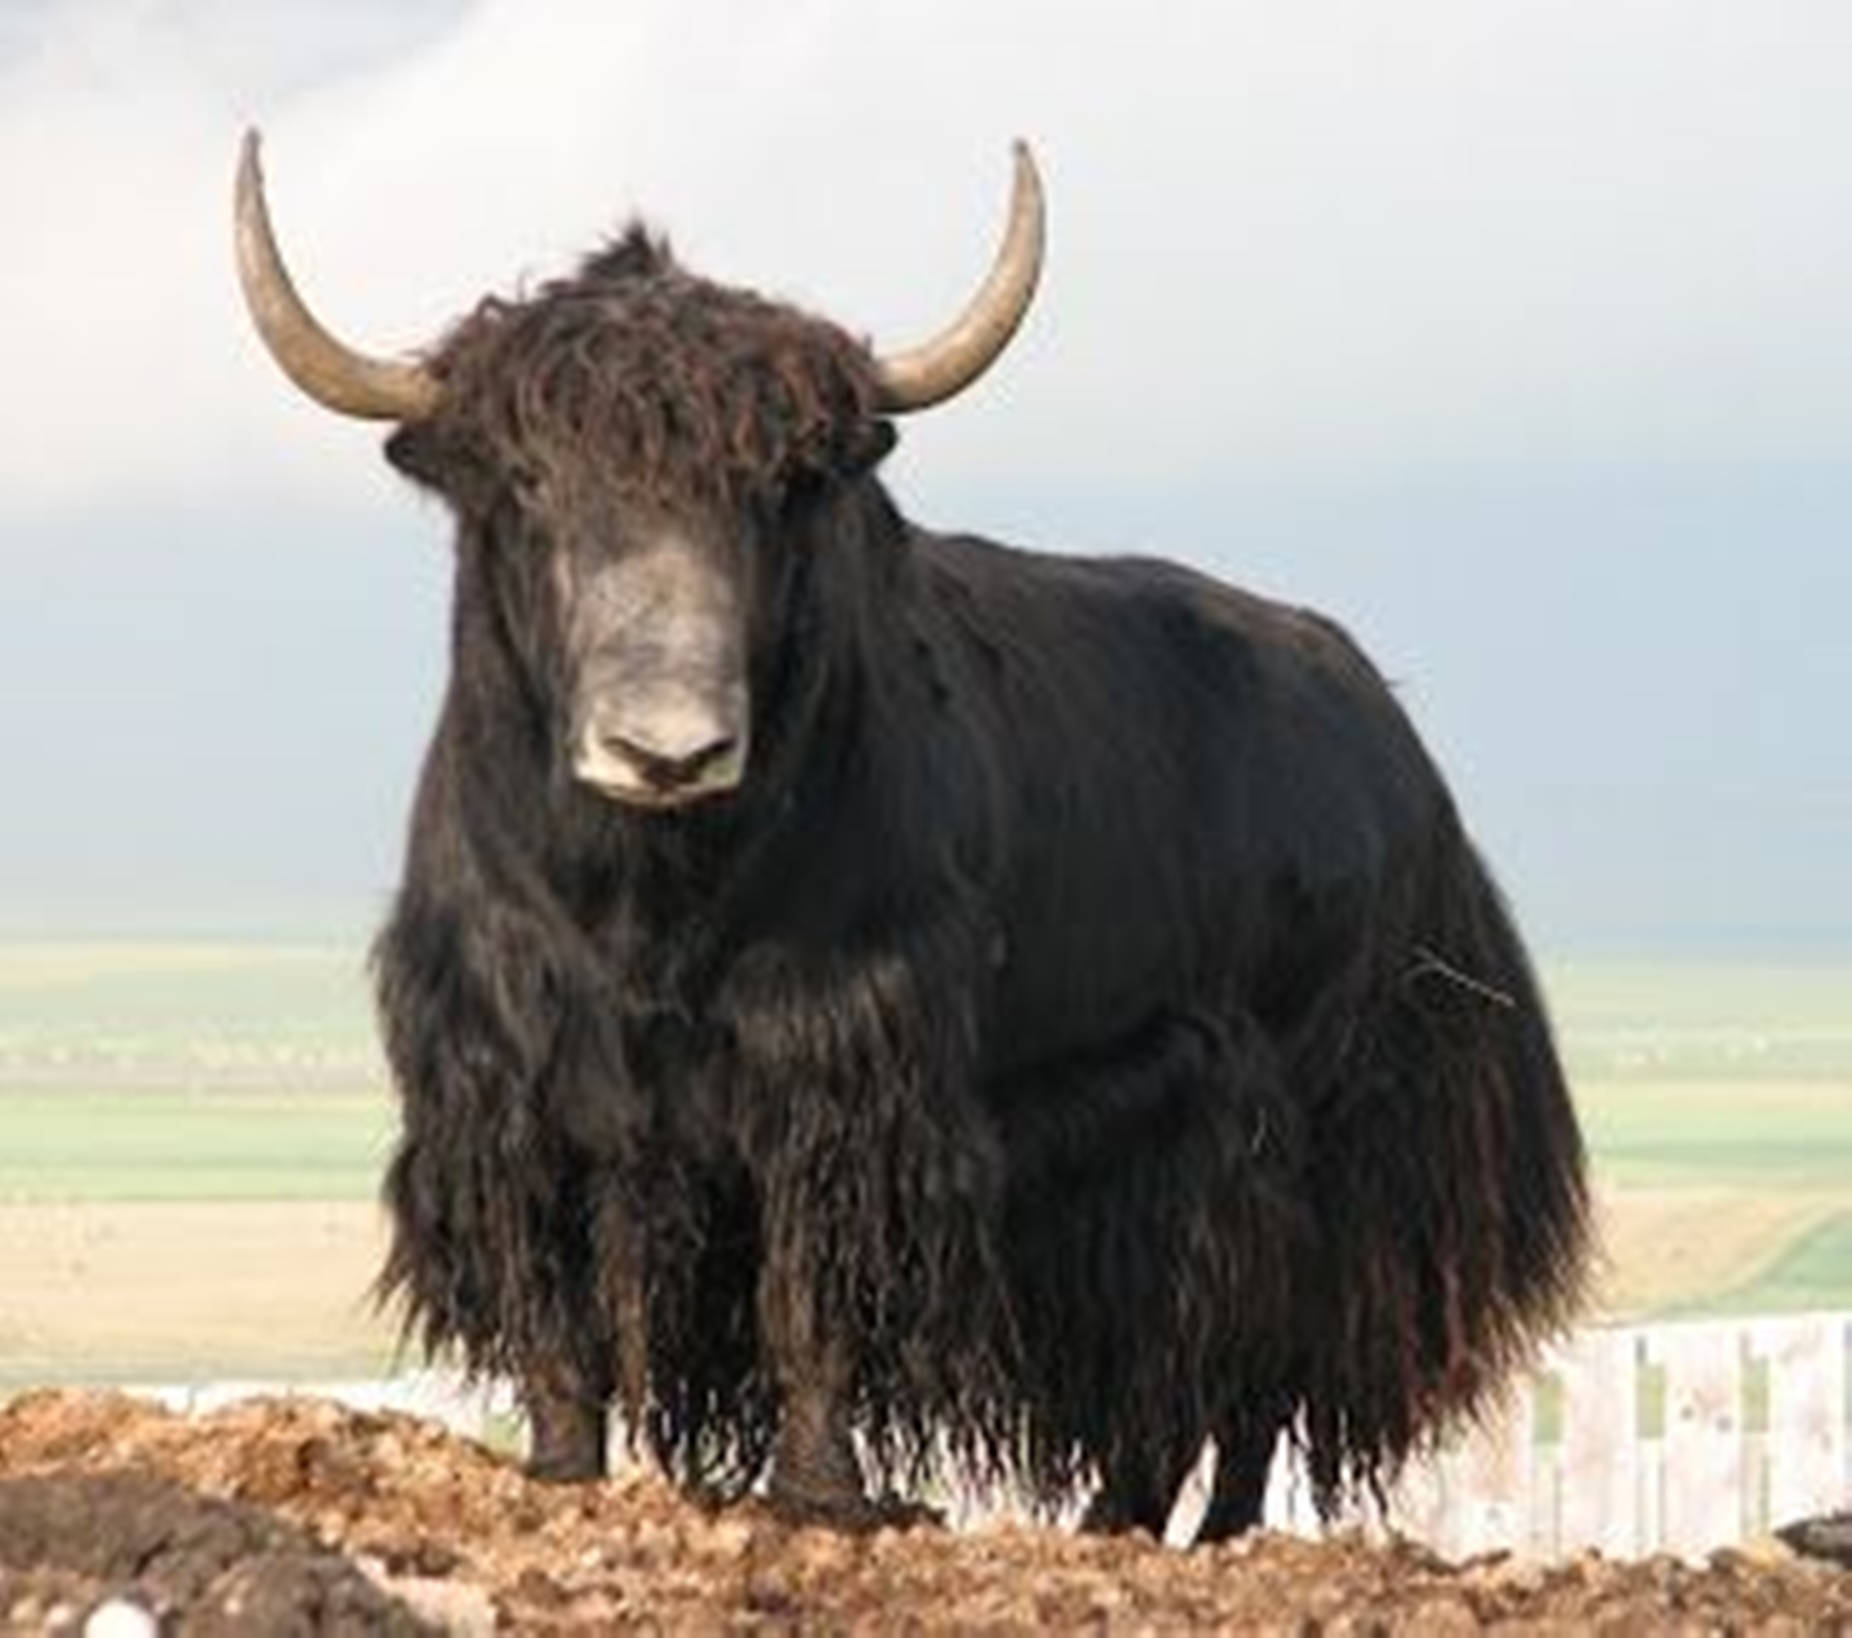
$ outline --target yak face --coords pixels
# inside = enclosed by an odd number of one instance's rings
[[[768,669],[791,624],[789,600],[800,497],[776,509],[721,504],[714,497],[642,498],[593,446],[546,477],[487,464],[480,446],[465,450],[427,426],[401,428],[386,444],[392,463],[443,496],[458,517],[458,594],[489,616],[464,622],[473,642],[494,641],[519,679],[520,692],[541,707],[555,768],[589,792],[633,810],[656,812],[681,808],[737,790],[746,775],[753,734],[752,678]]]
[[[716,523],[647,516],[616,521],[592,541],[574,541],[585,524],[569,519],[555,537],[549,563],[566,656],[564,730],[572,773],[582,784],[615,801],[647,810],[680,806],[732,790],[744,776],[751,731],[747,613],[752,603],[752,551]]]
[[[555,759],[589,790],[630,808],[655,811],[685,807],[735,790],[745,778],[753,733],[751,679],[787,635],[792,558],[815,548],[810,516],[862,476],[893,444],[892,428],[876,409],[872,363],[865,348],[829,324],[762,298],[687,275],[659,244],[636,230],[567,279],[544,287],[523,303],[487,302],[453,332],[433,359],[445,389],[436,413],[398,429],[386,446],[395,465],[443,494],[458,515],[461,544],[496,559],[487,575],[529,679],[551,697]]]

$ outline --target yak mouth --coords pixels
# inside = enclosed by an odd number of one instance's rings
[[[712,802],[738,789],[737,782],[698,789],[677,789],[659,790],[575,774],[578,783],[599,798],[619,807],[644,813],[658,814],[682,810]]]

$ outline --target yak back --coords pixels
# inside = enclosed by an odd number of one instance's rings
[[[973,538],[915,535],[922,621],[943,683],[941,714],[956,719],[955,733],[982,747],[988,767],[999,986],[994,1008],[1010,1027],[993,1045],[995,1068],[1084,1049],[1135,1029],[1156,1008],[1188,1001],[1240,1007],[1268,1024],[1284,1023],[1356,943],[1360,927],[1452,814],[1441,780],[1382,678],[1340,628],[1324,617],[1240,591],[1170,562],[1133,558],[1072,558],[1026,552]]]

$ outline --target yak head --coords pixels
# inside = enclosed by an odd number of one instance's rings
[[[1026,311],[1039,271],[1043,231],[1041,190],[1026,149],[1019,143],[1009,224],[992,270],[962,316],[924,346],[881,358],[834,326],[751,294],[692,277],[638,227],[564,279],[517,301],[486,300],[420,362],[387,361],[354,352],[324,329],[295,294],[271,234],[253,133],[247,136],[238,172],[236,219],[241,281],[260,335],[289,378],[318,402],[343,414],[398,422],[386,448],[395,465],[442,494],[459,515],[459,538],[486,553],[506,627],[549,703],[556,753],[583,785],[634,810],[680,808],[738,788],[751,765],[754,649],[792,555],[780,550],[793,509],[872,466],[892,444],[889,416],[938,403],[972,383],[1002,350]]]

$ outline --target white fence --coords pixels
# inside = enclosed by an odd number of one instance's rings
[[[1550,1558],[1589,1546],[1626,1558],[1662,1551],[1689,1556],[1763,1535],[1775,1526],[1852,1503],[1848,1353],[1852,1348],[1852,1313],[1831,1313],[1589,1329],[1554,1350],[1534,1376],[1516,1387],[1499,1417],[1408,1471],[1390,1498],[1389,1525],[1455,1558],[1498,1548]],[[1317,1528],[1303,1480],[1290,1458],[1279,1460],[1269,1485],[1267,1523],[1300,1532]]]
[[[201,1414],[262,1396],[330,1399],[361,1412],[393,1411],[430,1419],[468,1438],[493,1440],[521,1425],[517,1401],[509,1383],[470,1384],[446,1371],[428,1370],[385,1378],[308,1381],[219,1380],[210,1383],[129,1387],[128,1393],[154,1400],[181,1414]]]
[[[1388,1526],[1456,1558],[1500,1548],[1546,1559],[1589,1546],[1622,1558],[1664,1551],[1690,1556],[1762,1535],[1776,1524],[1852,1505],[1852,1373],[1852,1312],[1589,1329],[1553,1351],[1533,1377],[1515,1387],[1500,1416],[1407,1473],[1392,1495],[1387,1518],[1363,1517],[1366,1528]],[[302,1384],[283,1390],[332,1397],[363,1410],[394,1409],[434,1418],[472,1437],[512,1429],[516,1411],[505,1384],[471,1390],[430,1372],[381,1381]],[[1272,1527],[1310,1535],[1319,1529],[1302,1473],[1290,1453],[1282,1453],[1270,1479],[1265,1522]],[[206,1387],[146,1389],[179,1411],[204,1410],[277,1387],[258,1383],[217,1383]],[[1173,1517],[1173,1536],[1184,1536],[1203,1502],[1200,1469]]]

